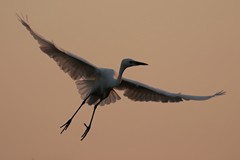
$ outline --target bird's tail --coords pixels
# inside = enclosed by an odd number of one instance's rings
[[[77,80],[76,83],[78,91],[81,96],[81,97],[83,100],[87,98],[91,93],[91,89],[94,88],[95,84],[95,80]],[[111,90],[107,98],[104,99],[100,104],[100,106],[106,105],[111,103],[115,103],[116,101],[121,99],[119,95],[113,90]],[[96,104],[99,100],[100,100],[98,96],[94,95],[91,95],[86,102],[90,105]]]
[[[77,80],[76,83],[78,91],[81,96],[81,97],[83,100],[86,99],[89,94],[90,94],[91,90],[91,89],[94,85],[95,81],[93,80]]]

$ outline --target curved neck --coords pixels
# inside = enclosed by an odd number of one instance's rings
[[[119,73],[117,79],[118,84],[120,84],[122,80],[122,76],[124,71],[126,68],[122,66],[124,65],[121,65],[119,71]]]

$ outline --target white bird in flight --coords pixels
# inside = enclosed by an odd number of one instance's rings
[[[89,124],[84,123],[86,129],[81,138],[82,141],[85,138],[89,131],[91,127],[95,112],[98,106],[107,105],[121,99],[115,90],[123,90],[125,96],[134,101],[147,101],[164,102],[162,103],[171,102],[180,102],[184,100],[207,100],[213,97],[223,95],[226,93],[221,91],[209,96],[199,96],[187,95],[179,93],[172,93],[159,89],[155,88],[139,82],[121,77],[126,68],[134,66],[143,65],[147,65],[146,63],[140,62],[130,59],[123,59],[120,66],[118,77],[114,77],[115,73],[114,70],[106,68],[99,68],[85,60],[69,52],[64,50],[57,47],[54,43],[47,40],[37,33],[33,31],[28,22],[28,18],[24,19],[17,15],[18,19],[22,24],[30,33],[34,39],[38,41],[41,50],[45,53],[51,58],[55,60],[58,65],[64,72],[68,73],[71,78],[76,81],[76,85],[83,101],[76,111],[68,121],[59,128],[63,128],[62,129],[61,133],[67,129],[75,116],[82,106],[86,103],[89,105],[94,105],[93,112]]]

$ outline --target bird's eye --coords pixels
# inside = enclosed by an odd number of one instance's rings
[[[130,64],[134,64],[134,61],[129,61]]]

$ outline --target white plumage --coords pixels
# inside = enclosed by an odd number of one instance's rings
[[[208,96],[199,96],[187,95],[179,93],[171,93],[160,89],[154,88],[145,84],[125,78],[121,78],[126,68],[139,65],[147,65],[146,63],[140,62],[130,59],[123,59],[120,66],[118,77],[116,78],[113,76],[115,75],[114,70],[110,69],[103,68],[99,68],[85,60],[69,52],[59,48],[52,42],[48,41],[38,34],[32,30],[26,20],[17,15],[20,22],[23,24],[33,37],[34,39],[38,41],[41,50],[49,56],[49,57],[54,59],[58,65],[64,72],[68,73],[71,78],[76,81],[77,87],[83,101],[77,110],[69,120],[65,124],[60,127],[63,128],[61,133],[68,128],[73,118],[86,101],[90,105],[94,105],[94,109],[89,125],[84,124],[86,127],[86,129],[82,136],[82,140],[85,138],[91,127],[92,122],[97,106],[101,104],[101,106],[116,102],[117,100],[121,99],[115,90],[123,90],[125,96],[134,101],[143,101],[168,102],[179,102],[185,100],[206,100],[216,96],[224,95],[225,94],[224,90]]]

